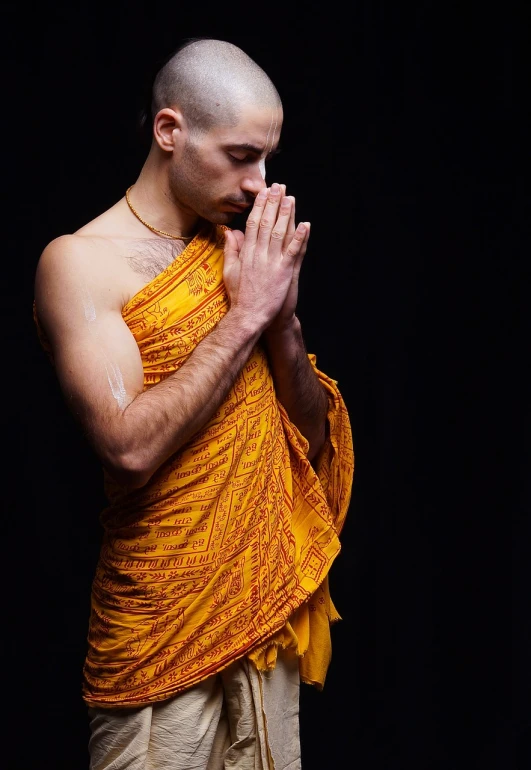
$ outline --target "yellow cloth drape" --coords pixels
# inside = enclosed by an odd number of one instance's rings
[[[294,647],[300,656],[301,678],[322,688],[330,658],[330,623],[339,618],[328,593],[328,571],[340,549],[339,536],[350,500],[354,458],[349,417],[336,383],[317,369],[315,356],[309,358],[329,397],[329,438],[313,468],[305,455],[307,444],[277,400],[265,350],[258,343],[220,408],[199,433],[157,470],[146,486],[127,494],[106,475],[105,488],[109,503],[100,518],[105,533],[92,587],[87,657],[84,666],[83,697],[88,705],[133,707],[162,700],[199,682],[246,654],[262,669],[274,667],[278,645]],[[143,365],[145,390],[178,369],[229,309],[222,277],[224,227],[206,226],[172,264],[130,300],[121,313],[139,346]]]

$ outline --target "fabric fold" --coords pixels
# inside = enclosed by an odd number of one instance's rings
[[[104,538],[92,586],[87,653],[83,671],[83,698],[90,707],[136,707],[165,699],[196,684],[247,654],[263,671],[275,665],[277,646],[297,647],[302,679],[322,688],[331,654],[329,623],[339,619],[328,590],[328,572],[340,549],[339,536],[349,503],[354,464],[352,438],[347,411],[336,382],[317,369],[316,358],[310,354],[310,361],[329,396],[328,439],[313,467],[305,455],[307,444],[278,402],[265,350],[257,344],[226,398],[206,425],[158,470],[143,488],[127,493],[105,474],[106,507],[100,514]],[[172,264],[131,299],[121,313],[140,349],[146,390],[178,370],[229,309],[222,275],[225,226],[206,226]],[[46,350],[46,339],[39,329],[40,340]]]
[[[294,649],[300,657],[300,673],[302,681],[319,689],[323,689],[332,653],[330,626],[341,618],[330,596],[328,573],[315,592],[303,602],[283,628],[275,635],[251,652],[250,656],[259,670],[265,671],[274,667],[278,647]],[[309,360],[321,383],[328,392],[329,404],[327,417],[328,423],[328,434],[326,442],[314,463],[315,471],[330,508],[336,533],[340,534],[348,511],[354,467],[354,455],[349,416],[335,380],[331,379],[317,368],[316,356],[310,353]],[[284,420],[290,421],[285,414]]]

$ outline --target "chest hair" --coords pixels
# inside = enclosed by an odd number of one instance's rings
[[[160,239],[147,239],[133,242],[129,247],[125,255],[126,262],[132,270],[149,280],[153,279],[157,276],[173,262],[175,258],[184,250],[185,246],[184,241],[162,238]]]

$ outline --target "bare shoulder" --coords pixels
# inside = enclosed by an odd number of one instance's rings
[[[98,252],[106,248],[102,238],[87,237],[76,234],[66,234],[57,237],[47,244],[39,258],[37,266],[37,272],[60,270],[71,270],[82,267],[95,258]]]
[[[111,239],[96,235],[74,233],[59,236],[46,245],[38,260],[35,276],[35,291],[37,295],[42,287],[61,286],[66,291],[82,284],[96,290],[100,287],[104,290],[109,298],[115,298],[118,302],[122,294],[120,274],[124,266],[116,245]]]
[[[71,280],[90,279],[91,283],[109,284],[110,280],[115,287],[121,282],[116,281],[116,273],[123,265],[114,235],[121,230],[120,215],[121,205],[115,205],[73,233],[61,235],[47,244],[38,260],[36,272],[36,287],[43,281],[57,281],[67,283]]]

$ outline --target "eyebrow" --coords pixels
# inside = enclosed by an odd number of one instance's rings
[[[248,143],[243,143],[237,144],[230,145],[230,149],[236,149],[248,151],[253,153],[257,155],[262,155],[264,151],[264,148],[258,147],[252,144]],[[280,144],[275,149],[268,153],[267,157],[272,157],[280,152]]]

